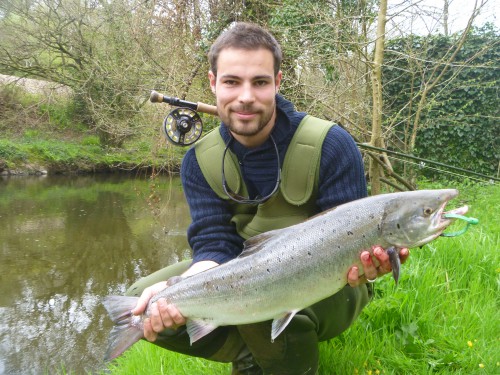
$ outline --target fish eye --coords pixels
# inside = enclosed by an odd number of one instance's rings
[[[428,207],[423,209],[425,210],[423,211],[425,216],[429,216],[433,213],[433,209]]]

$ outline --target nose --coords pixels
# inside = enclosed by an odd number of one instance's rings
[[[247,104],[248,103],[252,103],[255,101],[255,97],[251,83],[247,82],[245,82],[245,83],[241,85],[241,89],[238,98],[239,102]]]

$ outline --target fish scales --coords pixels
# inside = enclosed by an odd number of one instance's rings
[[[355,263],[362,269],[359,259],[360,252],[376,243],[382,246],[387,245],[379,236],[377,225],[381,218],[381,210],[384,200],[375,201],[368,207],[360,203],[351,207],[341,206],[334,211],[328,211],[304,223],[282,230],[271,240],[265,243],[259,251],[236,262],[229,262],[206,272],[202,282],[197,279],[187,279],[159,293],[150,302],[154,303],[158,298],[163,298],[172,303],[186,316],[201,316],[217,325],[227,324],[234,325],[248,323],[248,317],[241,314],[247,311],[253,311],[253,319],[268,320],[292,310],[303,308],[321,300],[341,289],[347,282],[347,268]]]
[[[459,193],[453,189],[444,189],[385,194],[354,201],[324,212],[302,223],[286,228],[267,232],[252,238],[246,242],[244,251],[238,258],[201,273],[185,278],[158,293],[150,300],[146,313],[152,304],[162,297],[176,306],[187,320],[187,329],[193,343],[219,326],[246,324],[273,319],[272,339],[280,334],[296,312],[334,294],[347,284],[347,274],[350,267],[356,264],[363,273],[359,257],[361,252],[376,244],[385,247],[413,247],[420,246],[438,237],[453,220],[443,217],[444,205]],[[143,326],[132,316],[127,326],[130,342],[124,343],[125,338],[120,325],[115,326],[110,336],[109,358],[115,358],[142,335],[138,333],[131,335],[132,329],[141,330]],[[129,297],[112,296],[105,299],[104,304],[113,319],[123,325],[124,315],[134,307],[137,299]],[[468,208],[464,207],[455,211],[464,214]]]

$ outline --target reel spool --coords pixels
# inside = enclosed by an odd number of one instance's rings
[[[180,107],[171,111],[169,114],[164,120],[162,129],[165,135],[170,142],[176,145],[184,146],[191,145],[199,139],[202,133],[202,121],[197,112],[189,108]]]

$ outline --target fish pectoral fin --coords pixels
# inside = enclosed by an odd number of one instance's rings
[[[291,311],[286,313],[286,314],[279,318],[275,318],[272,323],[271,338],[272,342],[278,336],[282,333],[282,332],[287,326],[298,311],[299,310],[295,310]]]
[[[202,320],[193,320],[187,319],[186,325],[187,331],[190,337],[190,343],[191,345],[195,342],[207,335],[217,328],[218,326],[206,321]]]
[[[396,285],[397,284],[399,279],[400,273],[401,264],[398,251],[395,247],[391,247],[386,250],[386,251],[389,257],[390,262],[392,270],[393,277],[395,281]]]

